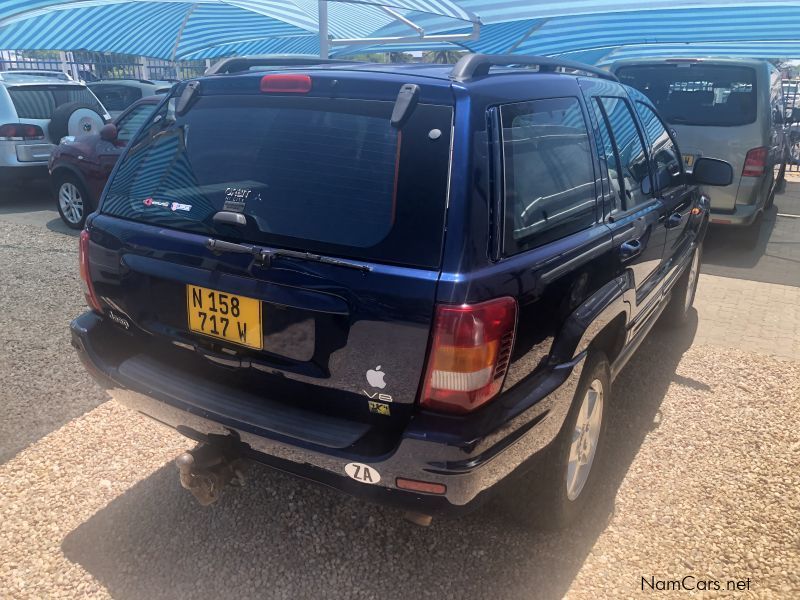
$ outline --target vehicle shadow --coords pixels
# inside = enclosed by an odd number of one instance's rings
[[[52,219],[46,223],[47,229],[56,233],[67,235],[73,237],[78,237],[80,234],[80,230],[73,229],[67,226],[61,218]]]
[[[703,253],[703,272],[714,274],[713,266],[741,268],[745,269],[754,267],[765,253],[777,219],[777,208],[774,206],[765,212],[761,225],[758,239],[755,245],[749,246],[746,241],[749,232],[742,228],[726,226],[710,226],[705,238]]]
[[[47,181],[35,181],[20,185],[6,185],[0,184],[0,214],[7,214],[24,213],[45,208],[51,208],[52,201],[51,194]]]
[[[175,466],[168,464],[127,491],[70,533],[61,544],[65,555],[93,575],[116,598],[192,598],[201,597],[274,598],[359,597],[370,598],[443,597],[562,598],[612,515],[614,497],[645,437],[656,425],[660,405],[670,385],[702,385],[686,377],[676,377],[676,368],[696,332],[696,318],[680,332],[656,327],[615,383],[607,458],[600,466],[606,483],[598,509],[572,530],[554,533],[530,531],[519,526],[493,502],[459,520],[437,520],[426,530],[405,522],[395,510],[374,506],[254,464],[246,488],[227,491],[218,507],[200,508],[178,484]]]

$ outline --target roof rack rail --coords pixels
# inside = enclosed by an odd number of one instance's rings
[[[517,65],[538,66],[540,72],[554,72],[559,68],[586,73],[606,80],[619,81],[614,74],[590,65],[572,61],[549,57],[538,56],[510,55],[468,54],[460,59],[453,68],[450,75],[451,80],[462,82],[466,82],[476,77],[488,75],[491,67],[496,66],[513,66]]]
[[[261,55],[257,56],[246,56],[225,58],[205,70],[206,75],[235,73],[246,71],[253,67],[308,66],[327,64],[356,64],[357,61],[338,59],[326,59],[309,55]]]

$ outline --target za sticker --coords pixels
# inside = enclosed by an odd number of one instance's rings
[[[350,463],[345,466],[345,473],[353,479],[362,483],[375,484],[380,481],[380,475],[376,470],[362,463]]]

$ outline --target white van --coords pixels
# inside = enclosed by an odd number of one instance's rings
[[[690,171],[695,160],[702,156],[712,156],[732,163],[735,175],[732,185],[714,189],[711,193],[711,223],[745,226],[751,225],[756,237],[763,211],[771,206],[775,192],[782,187],[789,152],[788,131],[780,72],[768,61],[726,58],[665,58],[661,59],[635,59],[615,62],[611,68],[621,82],[636,88],[648,96],[676,132],[686,167]]]

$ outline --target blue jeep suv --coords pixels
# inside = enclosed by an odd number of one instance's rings
[[[677,325],[685,320],[694,296],[710,205],[697,186],[729,184],[732,174],[729,164],[702,157],[687,174],[676,142],[647,98],[594,67],[537,57],[468,55],[455,65],[387,65],[299,60],[278,67],[263,59],[234,59],[214,74],[176,86],[128,145],[80,239],[81,273],[90,310],[71,323],[72,341],[89,371],[120,401],[201,443],[178,459],[182,483],[204,503],[214,502],[225,483],[239,479],[241,459],[249,458],[362,497],[399,506],[423,521],[476,504],[514,472],[520,498],[530,492],[538,505],[522,504],[530,519],[569,524],[591,500],[612,396],[611,383],[660,315]]]

